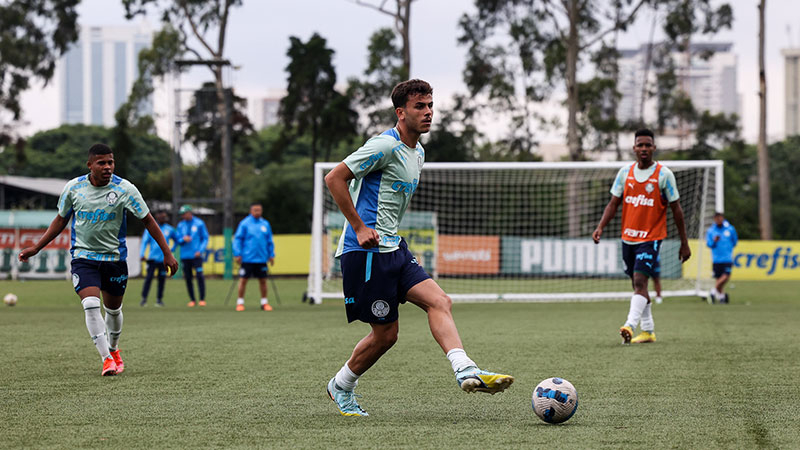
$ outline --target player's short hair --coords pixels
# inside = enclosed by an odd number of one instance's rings
[[[719,212],[715,212],[714,216],[715,218],[718,217],[724,217],[724,214],[723,213],[718,211]]]
[[[425,95],[432,95],[433,90],[429,83],[419,79],[411,79],[398,84],[392,89],[391,98],[392,102],[395,108],[404,107],[411,96],[416,94]]]
[[[261,202],[251,202],[250,204],[250,208],[252,208],[254,206],[261,206],[263,209],[263,206]]]
[[[112,154],[113,150],[107,145],[100,143],[96,143],[89,148],[88,152],[88,156],[90,157],[99,155],[103,155]]]
[[[637,137],[644,136],[648,136],[655,140],[654,134],[650,129],[644,128],[640,128],[642,129],[638,129],[635,133],[635,138]]]

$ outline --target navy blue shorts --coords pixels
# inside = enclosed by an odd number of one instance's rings
[[[725,274],[731,274],[732,270],[732,263],[713,263],[713,275],[714,279],[719,278]]]
[[[243,262],[239,270],[239,276],[242,278],[255,278],[262,279],[267,277],[268,272],[267,263],[245,263]]]
[[[76,292],[88,287],[99,287],[101,291],[105,291],[114,296],[120,296],[124,295],[128,279],[128,269],[126,261],[96,261],[79,258],[72,260],[71,265],[72,281]]]
[[[625,272],[629,277],[633,277],[634,272],[642,273],[651,278],[660,277],[660,262],[659,253],[662,241],[658,241],[652,241],[633,244],[622,243],[622,255],[625,268]]]
[[[357,320],[368,323],[390,323],[398,320],[398,308],[400,303],[405,303],[406,293],[414,286],[430,277],[419,264],[414,256],[409,252],[405,241],[401,241],[399,250],[388,253],[353,251],[341,255],[341,265],[343,277],[343,287],[348,323]]]

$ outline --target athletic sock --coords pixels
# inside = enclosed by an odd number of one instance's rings
[[[242,298],[238,298],[237,301],[237,305],[244,305],[244,299]]]
[[[714,298],[717,298],[718,292],[716,289],[717,288],[712,288],[710,292],[710,295],[714,296]]]
[[[454,373],[458,373],[460,371],[469,367],[477,367],[476,363],[468,357],[466,353],[463,349],[459,348],[455,348],[448,351],[446,355],[450,362]]]
[[[108,335],[109,351],[116,351],[121,333],[123,322],[122,305],[117,309],[112,309],[106,308],[105,321],[106,330]]]
[[[85,298],[81,301],[85,314],[85,318],[87,329],[100,355],[104,359],[110,357],[107,339],[105,333],[105,326],[102,315],[100,311],[100,298],[91,296]]]
[[[340,388],[346,391],[352,391],[356,387],[358,380],[360,376],[355,374],[348,366],[346,362],[341,369],[337,373],[335,377],[335,384]]]
[[[641,320],[641,324],[640,328],[642,331],[646,331],[651,333],[654,332],[654,322],[651,307],[651,303],[648,303],[645,307],[642,313]]]
[[[625,325],[630,327],[634,330],[637,325],[642,317],[643,312],[645,308],[648,304],[647,298],[643,296],[638,294],[634,294],[631,299],[629,313]]]
[[[268,304],[268,300],[265,296],[265,298],[261,298],[261,302],[260,300],[262,306],[266,304]]]
[[[716,292],[715,296],[717,301],[721,303],[724,302],[725,296],[725,294],[721,292]]]

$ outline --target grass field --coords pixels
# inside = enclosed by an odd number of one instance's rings
[[[210,280],[208,308],[186,309],[183,282],[168,282],[167,308],[138,307],[141,280],[130,282],[121,347],[127,370],[120,377],[100,377],[100,360],[86,330],[82,311],[68,281],[0,282],[0,295],[12,291],[20,297],[18,307],[0,307],[0,448],[471,448],[800,448],[800,299],[798,282],[735,282],[730,305],[708,305],[695,298],[669,299],[653,308],[659,342],[647,345],[621,346],[617,331],[629,308],[625,302],[546,304],[455,304],[454,314],[468,354],[484,368],[513,374],[517,380],[509,391],[494,396],[462,393],[457,387],[448,362],[430,335],[423,312],[410,304],[401,307],[400,341],[360,382],[361,405],[372,415],[367,418],[341,417],[325,393],[325,383],[337,371],[368,327],[362,324],[347,325],[340,300],[313,306],[299,302],[306,280],[282,279],[276,281],[283,301],[270,314],[257,309],[257,284],[249,284],[248,309],[240,314],[222,305],[231,282]],[[537,383],[549,376],[562,376],[576,385],[581,403],[571,421],[557,427],[540,422],[530,409],[531,392]]]

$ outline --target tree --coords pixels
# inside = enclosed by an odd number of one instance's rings
[[[193,55],[199,60],[204,61],[213,75],[217,97],[217,108],[223,124],[229,124],[228,110],[223,82],[223,66],[227,64],[224,55],[227,27],[231,7],[241,5],[241,0],[122,0],[126,10],[126,18],[130,19],[138,15],[144,15],[148,6],[153,5],[160,6],[162,22],[173,27],[179,37],[180,49]],[[222,165],[221,170],[221,181],[224,213],[223,226],[230,233],[233,228],[233,190],[230,131],[228,126],[221,126]],[[216,36],[207,36],[212,31],[216,31]],[[175,61],[162,61],[164,65]],[[166,73],[166,69],[162,68],[162,73]]]
[[[374,3],[364,0],[353,0],[356,4],[370,8],[389,16],[393,18],[395,30],[400,37],[402,42],[402,57],[403,63],[401,77],[401,81],[409,78],[411,73],[410,26],[411,4],[416,0],[394,0],[394,10],[388,8],[387,4],[390,0],[380,0],[380,3]]]
[[[325,149],[328,154],[333,145],[340,140],[356,132],[357,114],[350,109],[349,100],[335,90],[336,74],[332,62],[333,50],[328,48],[326,40],[316,33],[304,44],[298,37],[290,37],[290,47],[286,54],[291,59],[285,70],[288,74],[287,83],[287,95],[280,100],[279,117],[285,129],[281,141],[276,144],[280,155],[290,142],[307,133],[311,136],[310,157],[313,165],[319,158],[320,142],[322,136],[326,136]]]
[[[758,147],[759,213],[759,219],[761,240],[772,240],[771,200],[769,181],[769,158],[766,133],[767,105],[767,93],[764,50],[765,44],[765,16],[766,0],[761,0],[759,6],[759,86],[760,108],[760,117]]]
[[[407,78],[407,71],[404,66],[402,49],[396,46],[395,41],[396,36],[394,31],[388,28],[381,28],[372,34],[368,48],[368,63],[364,73],[364,78],[360,80],[354,77],[349,79],[347,95],[351,97],[354,103],[359,105],[359,110],[366,114],[367,118],[364,134],[369,135],[378,133],[394,125],[396,118],[393,107],[389,101],[389,94],[393,87]]]
[[[460,43],[468,46],[468,61],[463,75],[472,97],[483,95],[496,111],[510,111],[510,139],[516,152],[532,152],[536,144],[534,122],[542,123],[546,119],[537,112],[535,105],[551,96],[559,80],[564,83],[568,113],[567,137],[570,159],[579,160],[584,158],[578,126],[578,116],[581,104],[577,69],[580,61],[596,50],[610,48],[604,41],[612,32],[625,29],[635,18],[641,7],[651,0],[614,0],[602,1],[576,0],[475,0],[476,13],[462,16]]]
[[[57,59],[67,50],[69,45],[78,39],[77,14],[76,8],[81,0],[13,0],[0,3],[0,125],[0,150],[14,140],[13,126],[2,120],[2,116],[10,116],[13,122],[22,118],[20,100],[21,93],[29,88],[32,80],[39,80],[47,84],[53,75]]]

